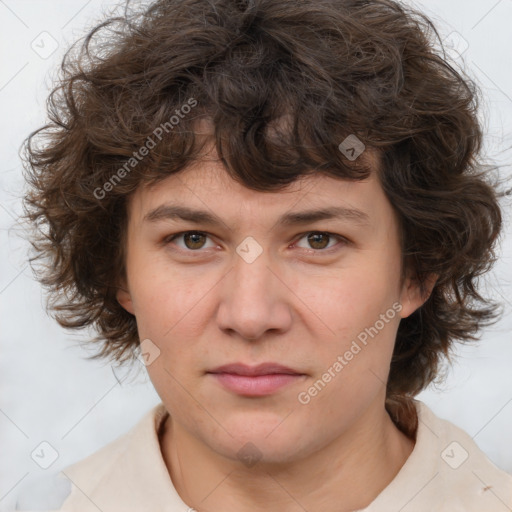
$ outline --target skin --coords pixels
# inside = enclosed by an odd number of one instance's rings
[[[385,409],[385,385],[399,322],[424,304],[416,282],[409,276],[400,282],[401,260],[397,219],[375,175],[360,183],[314,175],[299,180],[279,192],[264,193],[250,190],[230,178],[212,150],[201,161],[149,188],[139,188],[129,201],[126,246],[127,278],[117,296],[121,305],[136,317],[140,339],[150,339],[161,352],[147,368],[152,381],[170,415],[161,436],[161,451],[173,483],[184,502],[198,511],[291,511],[315,510],[345,512],[364,508],[391,482],[413,450],[414,442],[397,429]],[[208,371],[226,363],[239,362],[252,365],[273,361],[303,372],[304,376],[266,397],[246,397],[224,389]],[[396,302],[402,309],[307,405],[298,402],[298,393],[306,391],[347,351],[359,333],[376,322]],[[284,213],[332,206],[355,208],[368,214],[369,224],[358,224],[352,219],[333,219],[293,226],[281,226],[276,220]],[[219,227],[166,218],[153,222],[143,221],[146,214],[162,204],[170,202],[215,213],[223,222]],[[250,264],[235,249],[250,235],[264,251]],[[249,441],[260,460],[249,468],[236,453]],[[171,241],[169,236],[195,230],[207,234],[191,240],[182,235]],[[307,241],[309,233],[326,232],[346,238],[324,237]]]

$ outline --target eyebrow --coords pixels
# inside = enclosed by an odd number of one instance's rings
[[[360,225],[370,225],[370,219],[367,213],[357,209],[338,206],[333,206],[324,208],[285,213],[278,219],[277,223],[283,226],[289,226],[305,224],[323,220],[338,219],[351,221]],[[161,205],[150,211],[143,218],[143,222],[156,222],[164,220],[174,220],[176,219],[191,222],[197,224],[204,224],[214,226],[226,225],[224,221],[217,216],[205,210],[200,210],[194,209],[181,205],[175,205],[166,203]]]

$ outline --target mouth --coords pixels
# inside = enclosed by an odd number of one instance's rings
[[[206,373],[211,376],[226,389],[239,395],[256,397],[269,395],[286,386],[304,379],[306,375],[298,371],[282,365],[274,363],[265,363],[255,366],[249,366],[239,363],[235,363],[222,366]]]

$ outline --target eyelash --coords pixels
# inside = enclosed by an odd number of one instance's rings
[[[349,244],[351,242],[343,236],[332,233],[323,231],[310,231],[303,233],[297,238],[295,243],[299,241],[306,236],[312,234],[321,234],[329,237],[338,239],[338,241],[342,243],[342,246]],[[165,246],[172,244],[171,243],[176,239],[186,234],[199,234],[211,238],[209,234],[205,232],[192,230],[177,233],[166,237],[162,242]],[[330,254],[340,249],[337,245],[327,249],[299,248],[309,253]],[[204,252],[200,249],[194,250],[178,248],[174,248],[177,251],[191,254]]]

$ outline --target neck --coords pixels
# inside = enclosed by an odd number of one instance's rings
[[[284,512],[321,509],[326,512],[350,512],[367,507],[394,478],[413,450],[414,442],[398,429],[386,411],[382,402],[381,407],[368,409],[348,431],[344,432],[326,447],[305,458],[281,464],[269,464],[262,460],[252,467],[247,467],[240,463],[219,455],[192,435],[169,416],[161,431],[162,453],[174,486],[184,502],[197,511],[222,510],[226,512],[259,512],[277,508]]]

